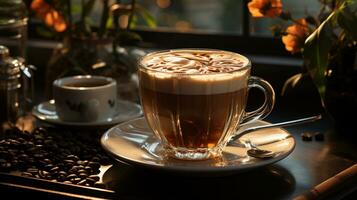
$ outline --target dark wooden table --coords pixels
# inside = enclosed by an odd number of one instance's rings
[[[133,166],[116,164],[107,173],[108,182],[114,188],[119,196],[136,199],[147,198],[152,199],[170,197],[168,198],[181,199],[192,198],[199,199],[203,198],[216,199],[291,199],[306,194],[317,197],[309,193],[315,186],[323,182],[355,164],[357,160],[357,140],[348,133],[345,133],[335,130],[332,122],[325,114],[323,119],[317,122],[286,128],[294,137],[297,143],[294,151],[286,158],[270,166],[264,167],[250,171],[221,177],[193,177],[188,174],[181,174],[165,173],[157,171],[150,171]],[[310,105],[305,101],[301,101],[301,105],[290,106],[282,102],[267,120],[274,122],[296,118],[315,114],[320,108],[314,105]],[[318,195],[323,199],[355,199],[357,188],[357,172],[353,177],[349,177],[347,181],[343,181],[343,183],[330,188],[327,192]],[[324,141],[303,141],[300,134],[309,132],[313,134],[318,132],[324,135]],[[301,112],[302,107],[309,108],[307,112]]]
[[[115,162],[104,174],[103,178],[110,190],[115,192],[114,197],[121,199],[201,199],[205,198],[212,199],[292,199],[311,190],[317,185],[323,182],[355,164],[357,160],[357,136],[357,130],[351,127],[348,131],[335,129],[332,121],[325,113],[322,120],[312,123],[286,128],[294,137],[297,143],[294,151],[286,158],[272,165],[249,171],[220,177],[215,176],[209,177],[190,176],[190,174],[177,174],[143,169],[139,167]],[[301,89],[297,89],[283,97],[279,96],[278,92],[276,107],[266,121],[277,122],[315,115],[322,112],[319,98],[315,89],[310,82]],[[357,175],[350,180],[331,189],[328,193],[320,194],[320,196],[329,199],[356,199],[357,194]],[[6,194],[17,196],[25,194],[35,194],[39,198],[62,198],[61,194],[46,193],[49,191],[40,189],[47,183],[34,183],[39,190],[23,189],[0,184],[0,190]],[[286,79],[291,73],[281,73],[272,67],[270,71],[259,72],[259,66],[257,71],[253,72],[273,83],[274,88],[281,88],[281,79]],[[60,190],[89,196],[107,198],[114,195],[105,195],[87,188],[77,188],[68,190],[62,187],[57,187],[56,184],[50,186],[52,191]],[[302,141],[301,134],[306,132],[313,133],[321,133],[325,136],[323,141]],[[6,176],[0,183],[9,182],[12,178]],[[256,95],[252,94],[249,98],[254,100]],[[277,74],[281,77],[278,81]]]

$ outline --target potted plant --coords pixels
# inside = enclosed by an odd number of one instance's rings
[[[45,36],[53,38],[58,38],[63,41],[59,48],[55,49],[52,56],[49,60],[46,72],[46,85],[49,89],[47,91],[48,95],[51,96],[50,91],[52,83],[55,79],[66,76],[87,74],[108,76],[116,79],[118,84],[118,92],[121,98],[137,101],[136,91],[130,95],[131,90],[136,90],[135,85],[131,80],[131,76],[136,69],[136,56],[130,53],[129,48],[122,48],[126,45],[135,45],[142,40],[140,36],[130,30],[135,24],[136,20],[140,17],[150,26],[156,26],[155,22],[147,10],[134,0],[127,4],[122,4],[118,1],[100,0],[83,0],[75,2],[70,0],[32,0],[30,6],[35,16],[43,22],[37,29],[39,33]],[[93,15],[99,18],[95,21]]]
[[[346,124],[353,122],[353,118],[346,116],[353,116],[357,111],[357,64],[356,60],[357,30],[357,4],[356,0],[319,0],[321,7],[320,12],[315,15],[309,15],[299,19],[295,19],[288,10],[284,10],[284,6],[280,0],[253,0],[248,3],[249,10],[253,17],[263,17],[280,18],[291,23],[286,26],[276,25],[272,27],[273,34],[281,37],[287,51],[294,53],[301,53],[304,60],[304,69],[302,73],[295,75],[287,80],[283,89],[283,93],[288,88],[297,84],[306,75],[311,77],[320,95],[322,104],[328,113],[332,115],[338,126],[346,128]]]

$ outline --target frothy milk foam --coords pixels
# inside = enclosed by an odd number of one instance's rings
[[[250,68],[245,66],[250,65],[250,64],[248,59],[238,54],[216,50],[172,50],[170,51],[146,56],[141,62],[141,65],[150,70],[140,70],[141,81],[141,85],[146,88],[157,91],[167,93],[192,95],[213,94],[217,94],[231,92],[247,87],[247,73],[250,73]]]

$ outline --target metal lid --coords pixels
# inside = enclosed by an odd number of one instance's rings
[[[9,50],[7,47],[3,46],[0,45],[0,79],[2,80],[15,79],[20,77],[20,73],[22,62],[19,60],[11,58],[9,54]]]
[[[5,46],[0,45],[0,62],[2,62],[9,57],[9,49]]]

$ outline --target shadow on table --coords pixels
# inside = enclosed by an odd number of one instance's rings
[[[150,170],[138,168],[120,163],[110,168],[103,176],[103,181],[108,185],[109,189],[114,190],[120,199],[204,199],[285,199],[291,195],[295,186],[295,178],[284,168],[277,165],[273,165],[235,174],[231,174],[227,176],[212,176],[208,177],[186,174],[179,174],[172,172],[163,172],[156,170]]]

